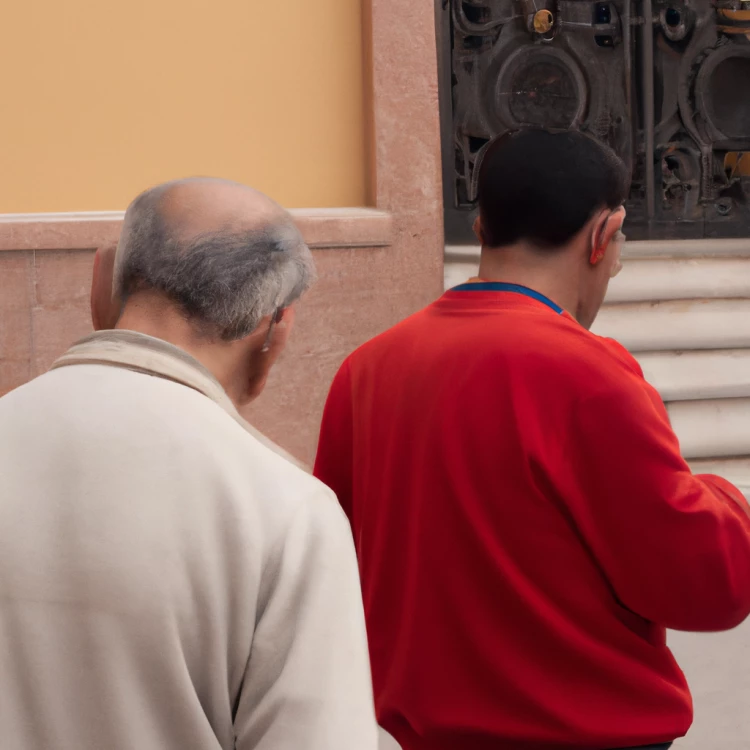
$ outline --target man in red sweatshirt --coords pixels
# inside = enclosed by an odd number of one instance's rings
[[[750,511],[740,492],[718,476],[694,476],[683,459],[659,395],[644,379],[638,363],[620,345],[589,333],[612,276],[619,270],[627,176],[615,154],[581,133],[524,132],[496,141],[485,154],[480,171],[478,233],[482,242],[481,278],[452,289],[433,304],[360,348],[344,363],[333,384],[323,422],[315,474],[335,490],[351,522],[359,556],[379,721],[406,750],[579,750],[668,746],[689,729],[693,711],[686,681],[665,643],[665,628],[710,632],[735,627],[750,613]]]

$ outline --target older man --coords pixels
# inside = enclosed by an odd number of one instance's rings
[[[294,303],[313,281],[312,256],[286,212],[250,188],[216,180],[196,179],[162,185],[139,196],[128,209],[115,262],[114,295],[124,302],[116,330],[98,333],[78,343],[46,374],[0,400],[0,747],[10,750],[353,750],[375,750],[377,739],[356,563],[347,523],[331,493],[250,432],[234,408],[257,396],[291,329]],[[92,312],[101,327],[109,324],[100,304],[112,270],[101,262],[95,277]]]

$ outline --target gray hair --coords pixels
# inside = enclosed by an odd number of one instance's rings
[[[203,333],[229,341],[240,339],[255,331],[263,318],[291,305],[311,286],[315,279],[314,262],[310,251],[289,215],[283,212],[256,229],[213,231],[180,239],[178,228],[169,228],[159,210],[159,202],[164,192],[158,188],[140,195],[128,209],[116,257],[114,275],[114,293],[123,303],[136,292],[151,289],[161,292],[177,304]]]

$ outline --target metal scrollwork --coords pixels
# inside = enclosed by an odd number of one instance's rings
[[[447,225],[453,234],[467,234],[476,200],[476,175],[485,146],[494,136],[511,129],[534,127],[582,129],[614,148],[630,168],[634,179],[629,200],[629,236],[646,238],[746,236],[750,231],[750,178],[742,174],[743,154],[750,151],[750,1],[744,0],[546,0],[451,0],[443,4],[448,33],[442,48],[450,75],[450,90],[442,92],[449,104],[443,108]]]

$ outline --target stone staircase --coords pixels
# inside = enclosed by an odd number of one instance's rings
[[[607,299],[592,331],[618,340],[637,356],[648,380],[657,387],[667,405],[672,423],[681,443],[683,454],[696,471],[708,471],[728,477],[750,497],[750,239],[732,240],[701,240],[627,243],[624,253],[625,270],[612,282]],[[471,246],[447,246],[445,258],[445,284],[447,289],[477,274],[479,248]]]

